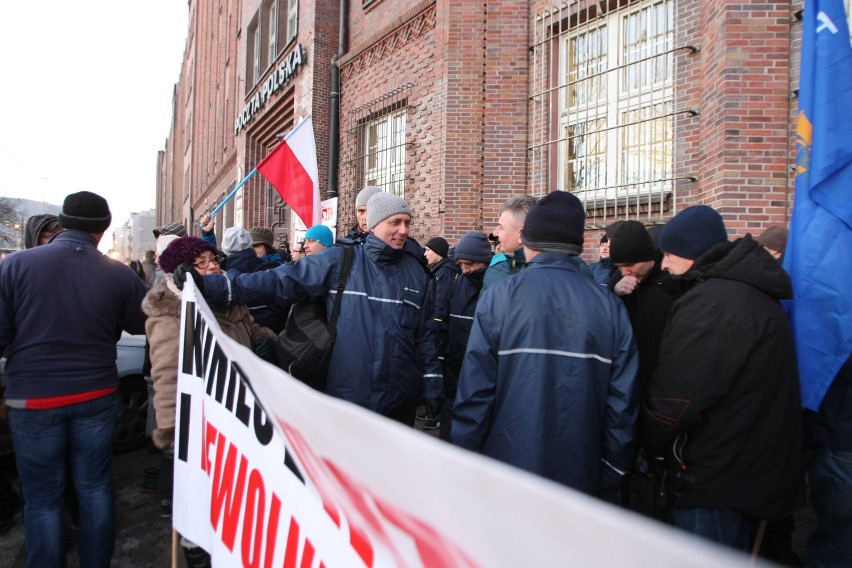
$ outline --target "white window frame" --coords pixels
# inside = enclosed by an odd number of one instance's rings
[[[557,179],[558,187],[574,192],[591,208],[608,205],[614,200],[650,193],[659,195],[671,191],[673,172],[673,54],[646,59],[649,55],[671,51],[673,43],[673,0],[651,0],[613,11],[606,16],[560,38],[558,69],[561,85],[559,100],[559,134]],[[655,33],[659,20],[654,16],[663,18],[664,30],[628,49],[625,44],[632,25],[644,17],[650,24],[641,29],[640,37],[647,38],[648,33]],[[588,55],[583,67],[571,68],[571,48],[579,41]],[[597,121],[592,133],[583,139],[571,139],[572,128]],[[660,118],[628,124],[628,117],[653,109]],[[574,187],[570,171],[587,176],[587,186]],[[572,143],[578,143],[584,152],[581,156],[571,156]],[[642,62],[635,65],[626,65],[633,54]],[[628,84],[630,78],[640,79],[638,83]]]
[[[403,108],[389,113],[364,124],[364,185],[374,185],[380,187],[385,191],[404,198],[405,183],[407,110]]]
[[[287,11],[287,21],[286,40],[284,44],[285,45],[289,44],[297,35],[298,31],[298,7],[299,5],[298,0],[279,0],[288,2]]]
[[[278,53],[278,1],[272,1],[266,6],[266,24],[268,27],[268,33],[267,60],[270,64],[276,60]]]

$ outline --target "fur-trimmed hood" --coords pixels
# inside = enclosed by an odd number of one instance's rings
[[[150,289],[144,298],[141,305],[143,311],[148,317],[169,316],[180,318],[181,310],[181,298],[170,289],[168,281],[163,283],[157,284]]]

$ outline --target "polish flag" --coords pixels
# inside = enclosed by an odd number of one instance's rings
[[[311,116],[304,119],[257,165],[257,169],[276,190],[284,201],[308,228],[321,222],[321,210],[315,140]]]

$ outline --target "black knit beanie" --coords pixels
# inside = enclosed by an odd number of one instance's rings
[[[658,250],[654,245],[650,236],[641,222],[631,220],[623,222],[614,230],[610,245],[610,258],[613,263],[626,264],[656,260],[660,254]]]
[[[104,233],[111,224],[111,214],[107,201],[102,197],[94,193],[86,191],[82,191],[66,196],[62,209],[58,217],[59,225],[64,229],[85,231],[91,233]]]
[[[571,193],[557,190],[544,197],[536,203],[527,214],[521,236],[523,244],[534,250],[559,252],[576,255],[581,253],[584,239],[585,211],[579,199]]]
[[[447,257],[449,249],[449,244],[443,237],[435,236],[428,241],[425,246],[433,252],[444,258]]]

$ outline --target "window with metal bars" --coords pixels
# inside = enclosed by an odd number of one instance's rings
[[[381,187],[383,191],[404,197],[405,191],[407,156],[407,123],[408,109],[406,101],[411,85],[405,85],[369,103],[351,111],[347,130],[346,157],[343,165],[346,188],[357,192],[365,186],[370,185]]]
[[[639,217],[641,212],[650,223],[659,220],[674,190],[673,144],[674,120],[674,0],[629,0],[594,2],[581,0],[570,5],[562,5],[537,16],[534,21],[535,41],[533,46],[531,107],[532,141],[530,148],[531,194],[543,194],[556,188],[576,193],[586,207],[592,225],[607,224],[607,217]]]

